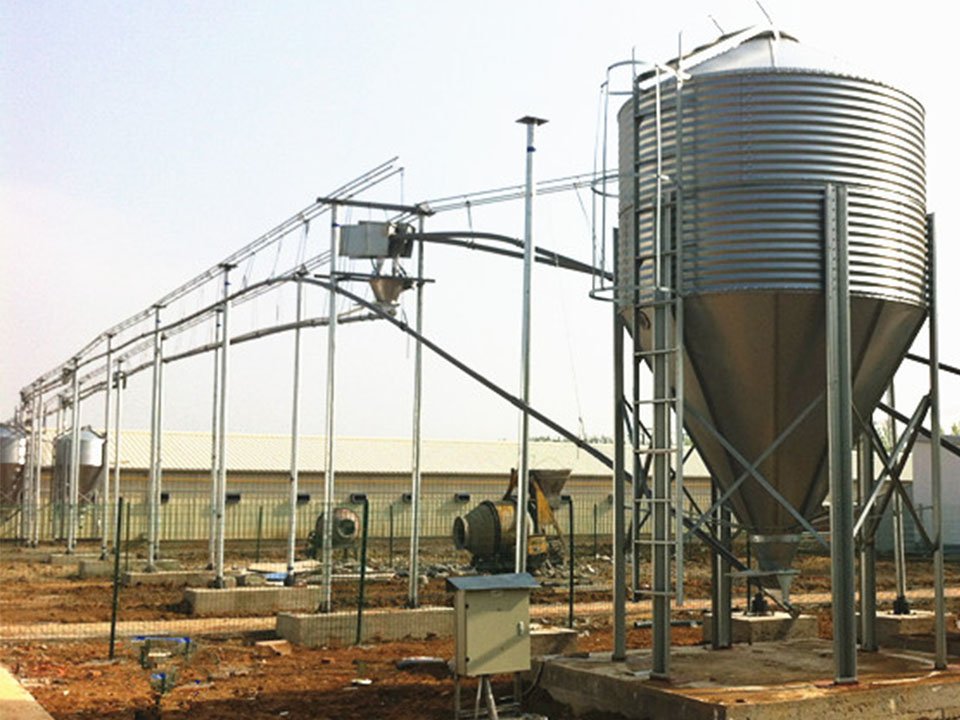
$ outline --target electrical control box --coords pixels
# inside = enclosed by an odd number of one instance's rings
[[[407,224],[385,222],[361,221],[357,224],[343,225],[340,229],[340,255],[355,259],[382,259],[394,257],[411,257],[413,243],[404,237],[412,231]]]
[[[528,572],[485,576],[454,577],[447,580],[448,587],[455,591],[455,610],[456,672],[458,676],[467,677],[518,672],[529,670],[531,662],[529,616],[529,602],[530,590],[540,586]]]

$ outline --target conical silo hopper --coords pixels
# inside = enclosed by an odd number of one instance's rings
[[[81,428],[79,433],[80,439],[78,495],[81,499],[92,497],[96,490],[103,460],[103,449],[104,437],[86,426]],[[69,431],[56,438],[55,471],[56,495],[66,500],[70,474],[72,437]]]
[[[785,34],[767,29],[721,40],[692,54],[682,92],[682,168],[677,164],[677,92],[672,78],[661,84],[663,173],[670,178],[663,196],[663,232],[682,239],[683,269],[685,426],[708,468],[723,488],[732,488],[744,467],[706,426],[710,424],[750,463],[768,453],[757,469],[806,520],[821,515],[828,489],[826,401],[817,404],[773,452],[768,448],[825,392],[824,199],[827,183],[847,186],[851,319],[852,386],[856,413],[868,419],[926,317],[928,295],[923,108],[914,98],[888,85],[859,76],[832,59],[824,59]],[[634,269],[639,258],[640,343],[649,350],[653,265],[647,258],[653,252],[656,143],[654,78],[641,79],[640,103],[627,102],[619,111],[620,241],[617,300],[632,325]],[[738,519],[755,538],[761,570],[774,571],[789,568],[803,526],[751,476],[733,494],[729,501]],[[634,164],[639,160],[639,245],[634,244]],[[682,187],[682,209],[677,213],[676,186]]]
[[[0,521],[4,521],[15,512],[22,496],[23,482],[23,472],[26,460],[26,438],[24,433],[16,427],[4,424],[0,426]]]

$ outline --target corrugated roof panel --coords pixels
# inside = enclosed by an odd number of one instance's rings
[[[501,475],[518,464],[519,450],[516,441],[423,440],[421,461],[422,472],[433,475]],[[375,474],[409,474],[411,470],[411,440],[391,438],[338,438],[335,447],[337,472]],[[282,473],[289,470],[291,437],[284,435],[229,434],[227,440],[228,470],[232,472],[255,472]],[[211,435],[203,432],[167,431],[162,434],[162,467],[171,471],[208,471],[211,463]],[[571,469],[573,476],[601,476],[610,474],[610,469],[569,442],[531,442],[531,467],[535,469]],[[143,430],[123,430],[121,446],[121,464],[124,468],[147,470],[150,458],[150,432]],[[322,436],[303,436],[300,445],[300,470],[306,473],[322,473],[325,467],[326,442]],[[686,475],[693,477],[706,477],[706,471],[695,453],[685,464]],[[596,448],[612,457],[612,444],[600,444]],[[49,465],[51,461],[48,443],[45,452],[45,464]],[[111,439],[109,455],[112,464],[113,448]]]

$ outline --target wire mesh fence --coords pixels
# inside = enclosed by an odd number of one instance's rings
[[[230,485],[224,521],[224,582],[217,588],[210,542],[211,508],[209,493],[170,490],[162,495],[156,567],[148,567],[148,509],[145,493],[125,495],[119,527],[111,521],[106,555],[102,551],[103,507],[94,501],[79,508],[78,544],[73,555],[66,555],[60,523],[68,509],[46,501],[41,508],[41,546],[27,549],[14,540],[19,525],[15,507],[5,511],[0,550],[0,639],[107,638],[113,613],[114,577],[119,582],[116,607],[117,637],[122,641],[150,635],[207,635],[272,632],[309,646],[449,635],[452,629],[452,597],[446,589],[446,577],[477,571],[471,553],[457,548],[452,533],[455,520],[484,502],[503,499],[504,485],[492,482],[487,490],[463,492],[464,484],[456,481],[422,494],[417,576],[411,581],[411,535],[413,507],[410,496],[394,487],[361,495],[339,490],[335,506],[357,521],[348,542],[334,546],[329,592],[324,584],[322,556],[316,535],[323,506],[322,493],[308,483],[293,507],[296,517],[294,582],[286,578],[291,507],[288,489],[279,486],[269,492]],[[554,511],[562,552],[535,568],[540,587],[532,594],[534,621],[565,625],[611,615],[613,576],[611,537],[615,510],[606,483],[571,483]],[[707,608],[710,565],[708,550],[695,541],[687,546],[690,609]],[[688,507],[709,507],[708,488],[693,485]],[[644,597],[631,598],[631,613],[644,613]],[[636,558],[646,572],[649,566],[647,555]],[[630,507],[623,508],[627,526],[631,520]]]

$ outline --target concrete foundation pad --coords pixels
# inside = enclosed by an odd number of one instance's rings
[[[886,647],[901,647],[903,638],[907,636],[925,635],[933,638],[935,622],[935,615],[933,611],[921,610],[914,610],[908,615],[898,615],[888,611],[876,613],[876,637],[878,645]],[[948,631],[956,629],[956,616],[952,613],[946,613],[946,624]],[[857,612],[858,641],[861,633],[860,616]]]
[[[78,574],[81,579],[112,577],[114,572],[114,560],[112,557],[106,560],[94,559],[85,559],[79,561]],[[170,571],[179,570],[179,562],[175,560],[161,560],[156,563],[159,570]],[[143,572],[146,566],[146,561],[138,560],[130,563],[130,567],[136,572]],[[125,561],[121,558],[121,573],[124,573]]]
[[[577,644],[578,634],[576,630],[565,628],[537,628],[530,631],[531,649],[531,657],[538,657],[561,655],[570,655],[577,652]]]
[[[45,562],[52,565],[59,566],[75,565],[82,560],[99,560],[99,553],[84,553],[80,554],[76,553],[71,554],[61,553],[54,553],[46,555]]]
[[[141,585],[160,585],[176,587],[189,586],[205,586],[214,580],[215,574],[211,571],[165,571],[159,570],[155,572],[128,572],[123,575],[123,582],[124,586]]]
[[[795,618],[784,612],[775,612],[765,616],[750,616],[734,614],[732,618],[732,642],[737,643],[745,643],[764,642],[789,639],[816,638],[818,634],[817,618],[810,615],[801,615]],[[704,642],[711,642],[713,615],[708,613],[703,616],[702,635]]]
[[[51,715],[45,711],[35,699],[4,666],[0,666],[0,718],[22,720],[52,720]]]
[[[670,680],[650,680],[651,656],[649,650],[630,653],[626,662],[612,663],[608,653],[592,655],[588,658],[558,658],[545,661],[540,686],[555,700],[571,707],[577,715],[592,711],[617,713],[634,720],[681,718],[685,720],[846,720],[851,717],[905,720],[960,718],[960,670],[935,671],[930,656],[897,651],[859,654],[859,684],[834,686],[831,641],[805,639],[737,646],[719,652],[700,647],[672,648]]]
[[[452,637],[454,625],[454,610],[448,607],[423,607],[414,609],[373,609],[364,611],[362,639],[400,640],[406,638],[422,639],[430,637]],[[311,647],[355,642],[357,616],[355,610],[321,614],[296,614],[280,613],[277,618],[277,634],[293,643]]]
[[[322,597],[322,588],[303,586],[296,587],[264,586],[266,587],[238,587],[218,589],[196,588],[187,588],[184,592],[184,599],[192,616],[216,616],[240,613],[251,615],[268,615],[283,611],[306,611],[315,610],[320,604]]]

